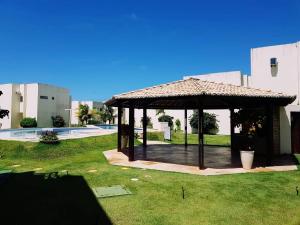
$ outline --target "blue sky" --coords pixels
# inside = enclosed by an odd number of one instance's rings
[[[120,1],[108,0],[104,1],[78,0],[0,0],[0,83],[7,83],[39,82],[57,85],[69,88],[74,99],[85,100],[101,100],[109,98],[114,94],[165,82],[181,79],[183,75],[236,70],[240,70],[245,73],[250,74],[250,48],[255,47],[300,41],[300,0],[218,0],[202,1],[183,0],[179,1],[173,0],[154,0]]]

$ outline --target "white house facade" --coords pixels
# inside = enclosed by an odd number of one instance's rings
[[[288,94],[297,96],[296,100],[291,104],[285,107],[280,107],[280,150],[282,154],[299,153],[300,153],[300,82],[300,42],[273,46],[254,48],[251,49],[251,76],[244,75],[239,72],[235,72],[219,73],[203,75],[197,75],[191,76],[196,78],[221,83],[226,83],[254,88],[258,88],[265,89],[277,92],[282,92]],[[229,110],[209,110],[209,112],[216,114],[219,121],[220,133],[226,134],[230,134],[229,115]],[[190,76],[186,76],[185,78],[192,77]]]
[[[280,147],[282,153],[286,153],[299,152],[300,142],[300,119],[300,107],[299,103],[300,99],[300,42],[295,43],[257,48],[251,49],[251,70],[250,87],[269,89],[273,91],[283,92],[289,94],[297,96],[296,100],[291,104],[285,107],[281,107],[280,112]]]
[[[4,93],[0,98],[0,108],[6,109],[10,111],[9,117],[6,117],[0,120],[1,125],[1,129],[18,128],[20,127],[20,122],[22,118],[29,117],[36,118],[38,127],[52,127],[52,121],[51,116],[61,115],[67,124],[69,121],[69,113],[64,110],[70,108],[71,102],[71,97],[67,89],[50,85],[37,83],[31,83],[29,84],[0,84],[0,90]]]

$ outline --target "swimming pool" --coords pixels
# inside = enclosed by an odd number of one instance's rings
[[[109,130],[116,130],[117,129],[117,125],[105,124],[101,124],[99,125],[95,125],[98,127],[102,129]]]
[[[0,139],[15,140],[38,140],[40,135],[42,131],[52,131],[56,132],[59,138],[62,139],[68,139],[84,137],[102,135],[111,133],[115,130],[111,129],[105,129],[101,127],[94,127],[92,128],[26,128],[14,129],[0,130]]]
[[[111,124],[102,124],[98,125],[95,125],[95,126],[105,130],[112,130],[117,131],[117,127],[118,129],[117,125]],[[134,131],[138,133],[142,131],[142,128],[139,128],[135,127],[134,129],[136,130]]]

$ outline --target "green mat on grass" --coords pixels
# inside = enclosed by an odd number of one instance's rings
[[[99,198],[111,197],[115,196],[128,195],[132,194],[129,190],[124,187],[120,185],[116,185],[112,186],[104,187],[99,187],[93,188],[93,191],[96,197]]]

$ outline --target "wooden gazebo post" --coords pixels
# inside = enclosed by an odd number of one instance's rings
[[[118,135],[117,133],[118,137],[118,152],[121,152],[121,148],[122,144],[121,139],[121,134],[122,130],[121,132],[122,126],[122,115],[123,111],[122,107],[118,106],[118,126],[117,124],[118,131]]]
[[[129,161],[134,161],[134,108],[135,107],[131,106],[129,108],[129,146],[128,153]]]
[[[203,112],[203,108],[201,107],[199,107],[198,112],[198,139],[199,161],[199,169],[203,169],[204,167],[204,143],[203,126],[204,117]]]
[[[231,156],[232,156],[236,153],[236,149],[234,149],[234,133],[235,135],[233,119],[234,113],[234,108],[230,108],[230,139],[231,147],[230,145],[231,151]]]
[[[184,132],[185,136],[185,146],[186,148],[188,144],[187,131],[187,110],[185,107],[184,112],[184,130],[185,134]]]
[[[147,147],[147,109],[145,108],[143,108],[143,147]]]

